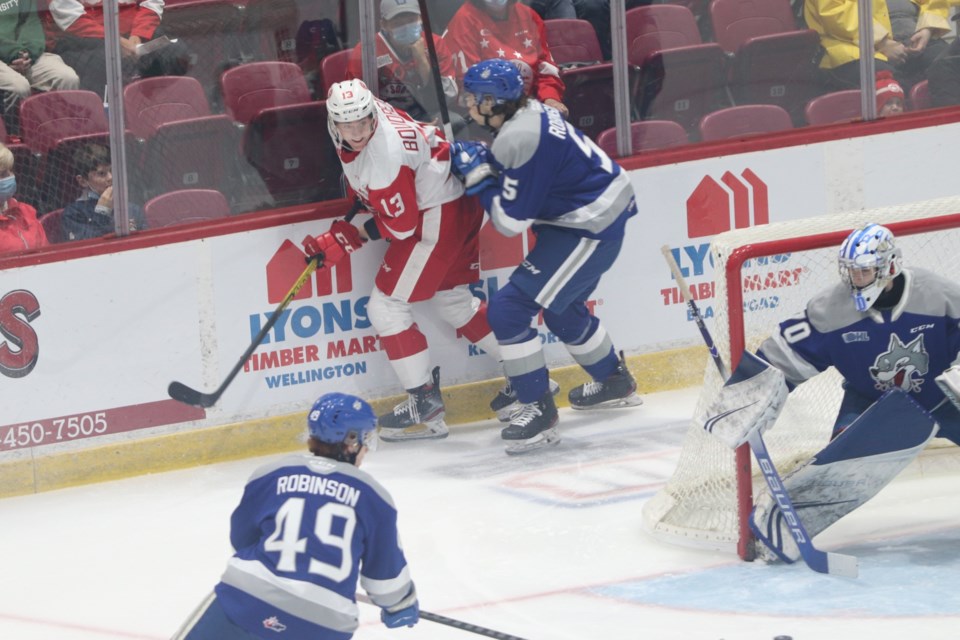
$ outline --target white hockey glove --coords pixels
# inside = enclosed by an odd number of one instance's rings
[[[748,352],[744,352],[739,364],[714,401],[694,418],[706,431],[718,437],[732,449],[738,448],[756,431],[762,433],[775,423],[787,399],[788,391],[783,372]]]
[[[946,397],[960,410],[960,365],[953,365],[945,370],[944,372],[935,378],[937,384],[943,392]]]

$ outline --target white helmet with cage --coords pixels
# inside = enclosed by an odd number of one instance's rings
[[[902,255],[890,230],[878,224],[871,223],[853,231],[842,244],[839,253],[839,270],[842,281],[849,287],[857,310],[863,312],[871,308],[888,283],[902,272]],[[872,276],[866,271],[872,271]]]
[[[326,103],[328,115],[328,130],[336,146],[341,147],[343,142],[342,137],[337,129],[336,124],[360,121],[373,115],[375,110],[375,101],[372,93],[361,79],[351,79],[333,84],[328,91]],[[374,127],[377,122],[374,117]]]

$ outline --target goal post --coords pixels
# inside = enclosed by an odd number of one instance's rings
[[[905,268],[923,267],[960,282],[960,196],[896,206],[852,211],[729,231],[716,236],[709,247],[714,267],[715,290],[711,331],[719,353],[732,371],[744,349],[757,350],[761,341],[776,331],[780,321],[803,311],[808,300],[816,293],[839,282],[837,255],[839,247],[851,230],[872,221],[889,227],[897,238]],[[664,487],[643,506],[643,527],[655,537],[683,545],[729,551],[749,560],[753,556],[752,541],[747,523],[755,491],[765,484],[746,445],[734,452],[693,423],[684,437],[676,469]],[[841,377],[832,368],[794,389],[777,423],[764,435],[773,460],[782,476],[827,444],[842,396]],[[707,363],[698,409],[705,406],[715,397],[723,383],[712,362]]]

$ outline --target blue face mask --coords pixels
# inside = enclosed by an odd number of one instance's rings
[[[7,177],[0,179],[0,202],[4,203],[12,197],[17,191],[16,175],[11,175]]]
[[[391,40],[397,44],[404,45],[410,45],[420,39],[422,31],[422,24],[419,22],[414,22],[389,30]]]

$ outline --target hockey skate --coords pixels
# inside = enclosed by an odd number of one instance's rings
[[[397,442],[427,439],[441,439],[447,437],[449,431],[445,422],[445,409],[441,395],[439,381],[439,367],[435,367],[432,372],[432,381],[408,391],[408,398],[396,406],[392,412],[378,417],[379,439],[387,442]]]
[[[497,395],[490,403],[490,407],[496,414],[498,420],[505,423],[510,422],[513,414],[521,405],[517,399],[516,393],[509,382],[499,391]],[[552,379],[548,379],[548,384],[551,395],[556,396],[559,392],[560,388],[558,383]]]
[[[510,424],[501,431],[501,437],[507,441],[506,451],[508,455],[524,454],[560,442],[560,436],[557,428],[558,414],[552,393],[548,390],[539,401],[527,404],[520,404],[511,417]]]
[[[757,540],[754,545],[756,557],[765,562],[770,563],[782,561],[789,564],[796,562],[801,556],[799,549],[785,521],[784,515],[774,502],[773,498],[767,493],[761,497],[752,512],[749,521],[749,526]]]
[[[576,410],[599,409],[634,406],[642,404],[642,400],[636,392],[637,386],[633,377],[626,365],[624,355],[621,350],[618,364],[616,370],[602,382],[592,381],[571,390],[568,396],[571,407]]]

